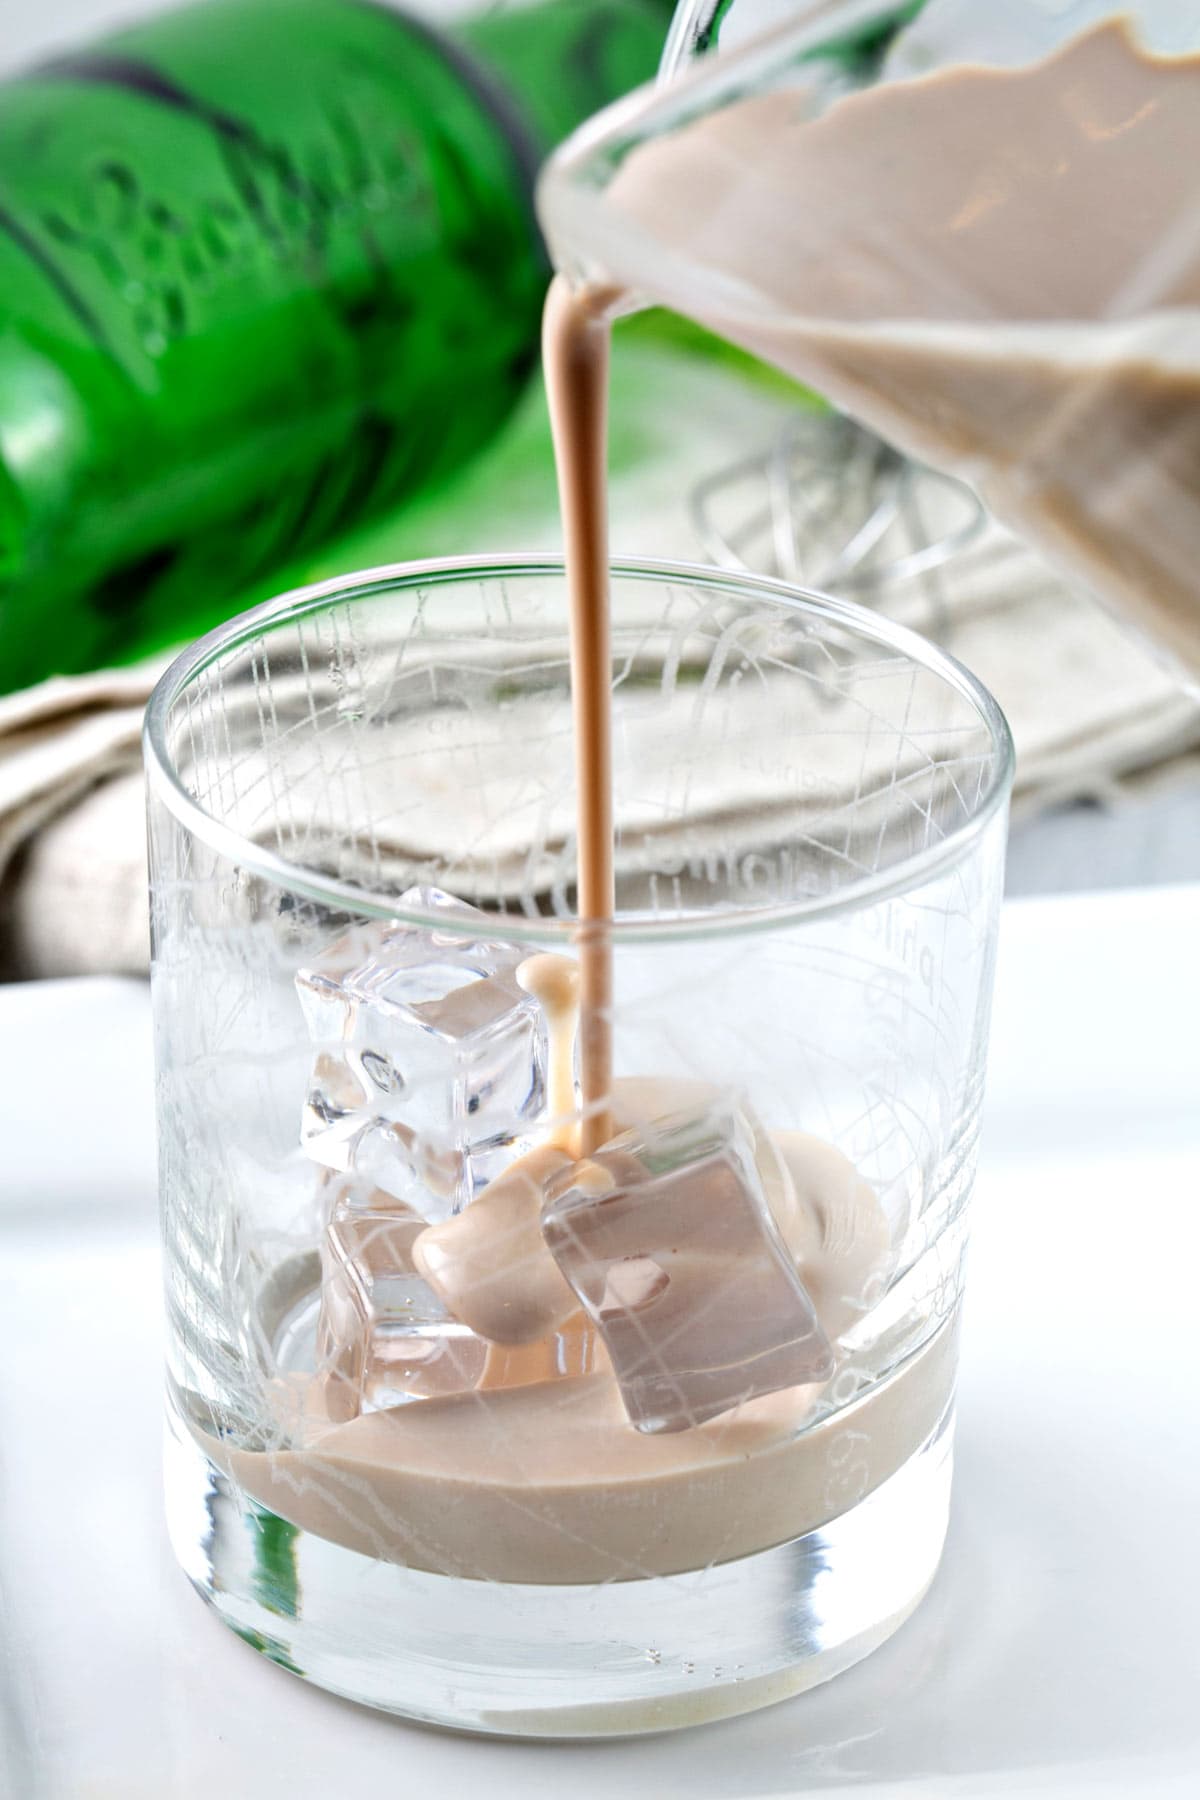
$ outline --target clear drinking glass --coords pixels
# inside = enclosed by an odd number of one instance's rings
[[[237,619],[181,655],[157,688],[147,718],[159,1119],[168,1323],[167,1511],[174,1548],[192,1583],[236,1632],[278,1663],[356,1700],[462,1729],[555,1737],[656,1729],[748,1710],[828,1678],[880,1643],[915,1607],[936,1570],[947,1519],[958,1318],[984,1065],[1011,762],[1009,732],[988,693],[946,655],[861,609],[762,580],[674,565],[620,564],[613,572],[617,913],[614,923],[614,1124],[632,1132],[585,1175],[544,1144],[574,1075],[521,982],[535,953],[574,958],[574,811],[565,583],[555,560],[511,558],[378,570],[305,590]],[[503,1170],[531,1146],[556,1168],[505,1220],[449,1307],[417,1249],[428,1220],[491,1221]],[[539,1336],[483,1338],[478,1301],[506,1320],[531,1307]]]

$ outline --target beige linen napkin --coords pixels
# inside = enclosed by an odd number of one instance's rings
[[[141,667],[49,680],[31,689],[0,698],[0,972],[6,977],[145,972],[149,954],[143,790],[139,731],[145,702],[164,661]]]
[[[49,683],[0,700],[0,958],[5,976],[143,971],[148,961],[145,848],[139,737],[142,710],[162,662]],[[994,529],[944,571],[939,620],[918,616],[930,593],[888,596],[888,609],[918,625],[938,622],[948,647],[992,688],[1009,716],[1019,752],[1015,807],[1021,816],[1077,796],[1112,800],[1128,777],[1174,762],[1195,775],[1188,752],[1200,744],[1200,710],[1142,646],[1008,535]],[[414,822],[446,813],[443,773],[428,757],[416,759],[430,804],[411,813]],[[402,830],[391,850],[398,861],[437,848],[426,839],[408,844]],[[752,793],[709,796],[722,818]],[[414,765],[410,760],[405,776],[410,800]],[[768,735],[779,726],[763,719]]]

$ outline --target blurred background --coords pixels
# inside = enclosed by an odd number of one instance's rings
[[[165,22],[154,0],[7,0],[0,50],[0,691],[0,972],[5,980],[93,972],[143,973],[148,956],[138,723],[147,693],[173,646],[289,586],[381,562],[490,550],[554,548],[559,540],[549,436],[535,355],[546,272],[529,206],[530,174],[545,151],[583,116],[652,74],[671,13],[666,0],[541,0],[484,9],[429,0],[417,10],[438,39],[379,8],[337,0],[208,0]],[[652,311],[618,326],[612,408],[612,537],[615,552],[716,561],[846,593],[940,640],[992,687],[1010,717],[1019,754],[1008,884],[1014,893],[1167,883],[1200,878],[1200,711],[1145,647],[984,515],[967,488],[904,461],[788,381],[675,317]]]

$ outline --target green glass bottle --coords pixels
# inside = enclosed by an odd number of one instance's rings
[[[669,10],[661,0],[553,0],[497,11],[443,33],[377,0],[202,0],[0,86],[0,689],[153,651],[209,627],[288,556],[451,471],[485,442],[508,412],[535,360],[546,266],[531,207],[532,175],[543,153],[593,110],[654,74]]]

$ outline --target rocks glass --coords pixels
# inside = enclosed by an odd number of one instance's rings
[[[946,1525],[962,1264],[978,1131],[1011,760],[1007,727],[990,697],[948,657],[858,608],[762,581],[670,564],[613,569],[617,914],[612,926],[614,1068],[608,1141],[581,1157],[573,1002],[574,817],[565,588],[555,560],[512,558],[378,570],[299,592],[236,620],[183,654],[157,688],[147,721],[161,1167],[168,1325],[168,1514],[176,1554],[196,1587],[238,1634],[280,1664],[353,1699],[462,1729],[547,1736],[648,1730],[742,1711],[827,1679],[877,1645],[914,1609],[936,1570]]]

